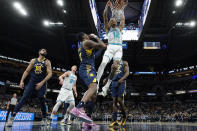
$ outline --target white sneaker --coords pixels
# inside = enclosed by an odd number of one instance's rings
[[[8,123],[7,121],[6,126],[11,127],[12,127],[14,119],[14,117],[10,117],[8,120]]]
[[[67,123],[67,125],[71,125],[72,123],[72,121],[68,120]]]
[[[43,126],[47,126],[48,125],[48,121],[47,118],[43,118],[41,122],[42,127]]]
[[[105,90],[102,91],[103,93],[104,98],[107,94],[107,91],[103,91]]]
[[[103,92],[99,92],[98,95],[103,96],[104,96]]]
[[[46,123],[48,124],[46,125],[50,125],[52,123],[52,119],[50,118],[48,118]]]
[[[97,94],[100,95],[104,97],[107,95],[107,92],[103,91]]]
[[[65,123],[65,119],[63,119],[62,118],[61,123]]]
[[[68,117],[65,117],[65,118],[61,120],[60,124],[62,125],[66,125],[67,123]]]
[[[65,126],[66,125],[65,121],[61,121],[60,124],[61,125]]]

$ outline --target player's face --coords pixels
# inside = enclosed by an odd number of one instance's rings
[[[113,18],[111,18],[109,22],[109,27],[114,27],[112,28],[116,27],[117,23],[117,21]]]
[[[72,66],[72,71],[76,71],[75,72],[77,71],[77,66]]]
[[[15,94],[13,94],[13,97],[16,98],[18,96]]]
[[[84,34],[83,39],[85,40],[89,40],[89,36],[86,34]]]
[[[43,50],[40,50],[39,54],[43,56],[46,56],[47,54],[47,53],[46,49],[41,49]]]

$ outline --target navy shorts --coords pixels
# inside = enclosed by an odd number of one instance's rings
[[[120,84],[118,84],[118,81],[112,81],[112,89],[111,87],[112,91],[112,97],[122,97],[124,93],[125,89],[125,81],[124,81]]]
[[[96,75],[96,71],[95,68],[90,66],[88,69],[87,67],[87,69],[80,66],[79,71],[79,75],[80,77],[88,88],[90,84],[93,83],[97,83]]]
[[[44,96],[46,92],[46,83],[38,90],[35,89],[36,85],[36,84],[40,83],[32,80],[31,79],[25,88],[24,95],[27,95],[31,97],[40,97],[38,98],[44,97]]]

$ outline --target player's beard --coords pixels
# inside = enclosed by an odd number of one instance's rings
[[[42,53],[44,54],[40,54],[41,56],[46,57],[47,55],[47,53]]]

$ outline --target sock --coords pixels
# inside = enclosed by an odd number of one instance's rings
[[[103,91],[108,92],[106,91],[110,88],[109,87],[112,82],[112,80],[108,79],[107,83],[106,84],[102,89]]]
[[[66,120],[68,118],[68,114],[65,114],[64,116],[64,120]]]
[[[87,117],[88,115],[91,119],[91,116],[93,112],[95,104],[94,102],[89,101],[87,104]]]
[[[116,121],[117,119],[117,114],[119,113],[115,112],[113,114],[113,120]]]
[[[51,114],[50,118],[53,119],[54,115],[55,114]]]
[[[77,104],[77,108],[83,108],[85,104],[83,101],[80,101],[78,105]]]
[[[71,119],[71,115],[69,113],[68,118],[69,122]]]

